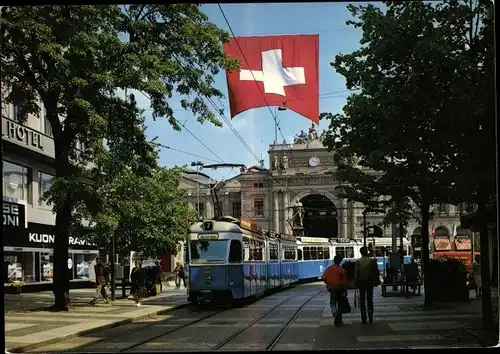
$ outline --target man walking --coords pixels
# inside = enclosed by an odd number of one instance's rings
[[[362,323],[367,324],[367,306],[368,308],[368,319],[370,324],[373,323],[373,289],[379,275],[378,268],[376,260],[369,258],[367,248],[363,246],[360,250],[361,256],[356,262],[355,269],[355,282],[356,286],[359,290],[360,300],[360,306]]]
[[[346,272],[340,265],[343,258],[337,255],[334,258],[334,264],[327,268],[323,274],[322,279],[326,285],[328,290],[330,294],[330,305],[332,313],[335,319],[334,322],[335,326],[338,326],[342,324],[342,313],[339,308],[339,303],[346,295],[347,277]]]
[[[104,286],[105,288],[106,282],[106,270],[104,266],[101,262],[100,258],[96,258],[96,264],[94,268],[95,269],[96,283],[97,284],[95,297],[92,301],[92,304],[95,304],[97,300],[100,296],[102,296],[105,303],[107,304],[108,302],[108,298]]]

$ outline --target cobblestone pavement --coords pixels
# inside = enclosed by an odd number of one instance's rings
[[[114,326],[174,309],[178,307],[187,305],[187,298],[185,289],[166,288],[161,295],[144,299],[142,307],[136,307],[134,301],[122,299],[106,304],[98,301],[96,305],[89,304],[95,293],[95,289],[79,289],[70,291],[72,308],[67,312],[51,312],[40,309],[53,305],[53,292],[28,293],[16,295],[4,294],[5,322],[5,339],[6,349],[10,351],[27,351],[44,343],[49,343],[66,338],[71,338],[100,328]]]
[[[382,298],[378,288],[375,295],[375,324],[362,326],[358,310],[353,307],[353,313],[345,315],[344,326],[335,328],[328,304],[328,295],[322,284],[314,283],[297,286],[271,295],[243,307],[226,310],[214,309],[199,311],[189,307],[158,316],[38,348],[37,352],[69,351],[74,352],[130,352],[236,350],[298,350],[331,349],[400,348],[479,347],[487,345],[469,331],[481,327],[481,301],[476,299],[461,304],[438,304],[429,309],[423,307],[423,295],[409,298],[397,297]],[[352,304],[352,291],[349,298]]]

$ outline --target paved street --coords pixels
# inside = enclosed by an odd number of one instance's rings
[[[41,309],[53,305],[53,292],[28,293],[17,295],[4,293],[5,331],[6,350],[27,351],[41,343],[49,343],[65,337],[70,338],[104,327],[114,326],[174,309],[187,304],[187,298],[185,289],[165,288],[161,295],[144,299],[143,306],[137,308],[132,300],[120,299],[108,304],[104,304],[99,301],[95,306],[89,305],[95,293],[95,289],[85,289],[71,290],[72,309],[68,312],[49,312]]]
[[[375,323],[371,325],[361,325],[358,310],[353,307],[353,314],[345,315],[344,326],[334,327],[328,304],[328,295],[322,284],[316,283],[297,286],[269,296],[243,307],[226,310],[219,309],[195,310],[190,307],[174,310],[166,314],[156,315],[114,328],[107,329],[36,348],[29,351],[44,352],[64,351],[105,352],[165,351],[248,350],[295,350],[328,349],[463,347],[479,347],[487,345],[469,331],[481,328],[480,300],[475,299],[463,304],[439,304],[430,309],[422,308],[423,297],[404,298],[400,297],[381,298],[379,289],[375,296]],[[119,316],[124,307],[130,310],[130,305],[101,305],[96,307],[94,313],[86,313],[87,318],[96,321],[112,316]],[[7,328],[7,338],[12,339],[14,332],[31,329],[39,339],[52,330],[45,325],[43,331],[30,327]],[[80,326],[87,321],[82,320],[79,313],[44,315],[56,322],[63,316],[72,315],[75,322],[68,326]],[[32,326],[33,321],[26,316],[24,324]],[[159,297],[149,301],[160,301]]]

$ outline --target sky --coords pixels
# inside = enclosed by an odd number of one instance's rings
[[[336,54],[352,52],[360,47],[361,31],[345,24],[352,17],[346,8],[348,3],[266,3],[262,4],[221,4],[230,25],[236,36],[261,36],[277,34],[319,34],[320,41],[319,46],[319,94],[320,112],[340,113],[349,93],[345,86],[345,79],[330,66]],[[258,161],[252,156],[226,124],[221,128],[215,127],[208,123],[201,124],[188,112],[180,109],[175,111],[176,119],[181,123],[226,163],[244,164],[247,166],[258,165]],[[262,156],[267,169],[269,166],[268,152],[269,145],[273,143],[275,135],[275,123],[268,108],[260,108],[243,112],[232,119],[231,124],[259,158]],[[147,137],[151,139],[157,136],[157,142],[167,146],[211,159],[218,160],[212,153],[184,129],[180,132],[174,131],[165,119],[153,121],[146,110]],[[311,121],[290,110],[278,112],[278,123],[287,142],[292,142],[295,134],[310,127]],[[201,161],[207,165],[213,162],[167,149],[161,149],[159,164],[168,167],[190,165],[192,161]],[[215,78],[215,86],[225,94],[225,98],[214,101],[219,108],[223,108],[226,118],[230,119],[227,92],[226,74],[222,70]],[[229,32],[229,28],[216,4],[202,5],[202,9],[212,22]],[[233,177],[239,171],[227,169],[202,171],[216,179]],[[136,97],[139,104],[145,108],[149,107],[146,97]],[[319,131],[327,129],[328,122],[321,121],[319,127]],[[179,102],[172,101],[172,107],[180,107]],[[278,131],[278,144],[284,139]]]

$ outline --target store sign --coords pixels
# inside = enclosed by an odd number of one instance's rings
[[[9,138],[17,140],[24,143],[26,145],[35,147],[41,150],[43,150],[41,134],[35,131],[23,126],[11,121],[7,121],[7,135]]]
[[[47,234],[35,233],[29,232],[29,237],[28,239],[30,243],[36,243],[53,244],[55,241],[55,234]],[[69,237],[69,245],[72,246],[78,245],[83,246],[94,246],[96,245],[90,243],[85,240],[77,238]]]
[[[25,228],[25,207],[23,204],[19,204],[11,202],[3,201],[3,228]]]

